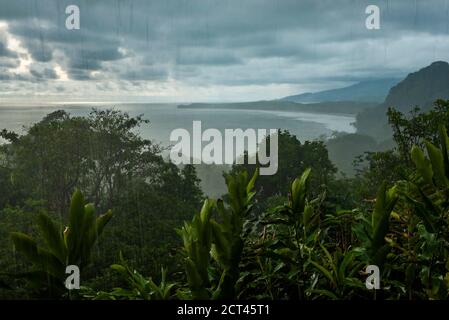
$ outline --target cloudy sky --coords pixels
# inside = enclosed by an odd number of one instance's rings
[[[124,101],[173,102],[204,101],[239,101],[272,99],[291,94],[340,87],[370,78],[401,77],[436,60],[449,60],[449,0],[384,0],[380,1],[348,0],[161,0],[148,1],[126,0],[91,1],[39,0],[0,0],[0,103],[9,103],[53,101],[63,102],[80,101]],[[381,30],[367,30],[365,26],[365,7],[371,3],[381,8]],[[80,30],[66,29],[66,7],[73,4],[80,8]]]

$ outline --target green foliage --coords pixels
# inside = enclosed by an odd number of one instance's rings
[[[30,236],[19,232],[15,232],[11,234],[15,249],[24,256],[33,264],[33,270],[16,276],[25,278],[28,281],[31,288],[42,290],[46,290],[50,296],[62,296],[67,292],[64,286],[64,282],[67,276],[65,272],[67,265],[75,265],[79,267],[81,272],[90,263],[92,249],[97,239],[112,216],[112,212],[110,211],[103,215],[96,217],[95,210],[91,204],[85,204],[84,198],[80,191],[75,191],[72,197],[69,214],[69,222],[67,227],[63,230],[62,226],[55,224],[47,215],[42,213],[38,215],[37,221],[39,232],[46,246],[42,246]]]
[[[375,139],[369,136],[356,133],[346,134],[348,133],[342,133],[333,135],[333,137],[326,141],[326,146],[328,150],[330,159],[343,174],[351,177],[355,175],[356,171],[353,165],[353,161],[359,156],[368,151],[372,152],[381,150],[381,146],[377,143]]]
[[[316,286],[320,289],[311,288],[309,293],[317,295],[320,297],[326,297],[332,299],[347,299],[354,296],[356,290],[364,289],[364,285],[357,275],[363,267],[363,262],[359,261],[355,251],[348,251],[344,252],[339,248],[335,251],[333,255],[322,245],[321,246],[322,251],[324,254],[323,265],[313,261],[310,262],[318,271],[327,283]]]
[[[177,231],[183,240],[185,256],[184,260],[186,275],[189,287],[189,292],[180,292],[181,297],[189,296],[193,299],[232,299],[236,297],[235,286],[239,276],[239,265],[243,248],[242,232],[244,219],[250,212],[252,205],[252,200],[255,194],[253,190],[258,171],[257,169],[252,178],[248,181],[248,174],[244,172],[236,175],[226,175],[226,182],[228,190],[226,205],[222,200],[206,200],[201,211],[195,215],[191,222],[185,222],[183,228]],[[211,218],[214,210],[218,220]]]
[[[183,228],[177,231],[183,240],[185,255],[185,264],[186,274],[190,289],[192,298],[195,299],[207,299],[210,295],[206,288],[208,288],[210,284],[208,270],[210,263],[210,253],[212,242],[211,216],[215,201],[207,199],[204,203],[200,212],[196,214],[191,222],[185,222]]]
[[[11,210],[26,208],[28,202],[39,203],[42,210],[55,220],[62,222],[68,219],[68,202],[76,186],[81,190],[88,202],[92,202],[99,211],[113,210],[115,215],[104,235],[106,241],[102,241],[93,253],[96,263],[84,273],[84,278],[93,281],[89,284],[105,290],[119,285],[119,279],[109,272],[109,266],[115,262],[118,252],[122,250],[130,265],[146,273],[157,274],[162,265],[170,266],[170,272],[179,273],[182,267],[175,249],[181,242],[173,231],[185,220],[190,218],[204,198],[193,165],[180,168],[162,158],[160,147],[139,135],[139,128],[148,124],[148,120],[112,109],[94,110],[84,117],[74,117],[64,111],[56,111],[25,130],[24,134],[20,135],[5,131],[1,133],[9,142],[0,146],[0,239],[5,245],[0,250],[0,266],[8,266],[3,271],[14,269],[23,270],[22,258],[16,259],[9,244],[9,232],[22,229],[21,215],[13,216]]]
[[[12,233],[15,252],[0,246],[0,284],[15,290],[11,297],[30,297],[22,285],[24,280],[38,297],[64,297],[68,293],[63,285],[66,265],[79,265],[85,280],[79,297],[89,299],[137,299],[141,300],[192,299],[449,299],[449,139],[445,126],[426,128],[437,115],[444,119],[446,102],[437,102],[441,108],[428,114],[415,114],[408,120],[397,114],[391,114],[397,149],[366,154],[364,159],[366,166],[353,178],[336,179],[324,145],[318,141],[301,143],[287,132],[280,132],[280,170],[277,175],[258,177],[257,166],[235,165],[230,174],[224,174],[227,190],[222,199],[203,199],[194,165],[179,167],[162,159],[156,147],[131,132],[144,120],[112,111],[94,111],[89,118],[72,118],[64,112],[53,113],[22,136],[2,132],[12,142],[0,148],[0,183],[5,186],[0,197],[0,239],[3,244],[9,231],[20,229],[26,233]],[[80,191],[74,192],[69,210],[61,206],[62,201],[76,184],[86,191],[86,197],[101,208],[109,204],[116,214],[104,234],[108,241],[95,243],[112,214],[96,217],[94,205],[86,204]],[[377,265],[381,272],[381,290],[368,291],[364,285],[366,265]],[[86,152],[83,145],[74,147],[73,135],[81,140],[87,132],[95,150]],[[19,270],[13,282],[6,281],[4,271]],[[42,149],[26,150],[35,139]],[[52,140],[62,149],[46,146]],[[32,166],[40,167],[38,176],[31,171]],[[71,148],[75,149],[72,154],[58,154]],[[86,268],[94,258],[97,265],[93,268]],[[68,221],[68,227],[63,230],[62,221]],[[120,250],[119,261],[111,266]],[[23,257],[33,264],[30,270]],[[37,177],[46,175],[40,183]],[[65,172],[64,161],[70,168]],[[0,290],[0,298],[7,295]],[[202,201],[202,210],[196,211]]]
[[[407,180],[414,170],[414,163],[411,157],[410,149],[415,145],[421,148],[425,147],[425,140],[434,144],[439,143],[439,137],[438,130],[439,126],[449,124],[449,101],[437,100],[431,110],[424,112],[418,107],[413,108],[407,115],[393,108],[389,108],[387,112],[388,120],[393,133],[391,141],[392,145],[390,149],[379,152],[374,152],[370,150],[358,156],[355,161],[357,177],[356,182],[358,186],[353,189],[358,199],[362,199],[371,198],[375,196],[380,181],[386,181],[388,185],[392,185],[401,180]]]
[[[418,107],[413,108],[409,113],[408,117],[399,111],[392,108],[387,111],[388,120],[393,130],[393,136],[399,151],[404,160],[410,163],[410,149],[415,145],[423,148],[426,140],[432,143],[438,143],[439,137],[439,127],[449,123],[449,114],[448,109],[449,105],[449,101],[436,100],[433,108],[427,112],[422,112],[420,108]]]
[[[390,249],[389,243],[386,243],[385,238],[390,230],[390,216],[398,199],[396,187],[390,188],[388,191],[384,182],[377,192],[375,207],[371,216],[371,221],[362,218],[360,223],[354,229],[359,238],[362,242],[363,246],[362,250],[365,254],[365,259],[368,264],[376,265],[380,268],[383,269],[386,257]]]
[[[318,242],[320,231],[318,227],[319,217],[313,206],[319,199],[309,202],[307,197],[311,170],[307,168],[302,175],[294,180],[290,187],[289,198],[287,203],[273,208],[260,218],[260,223],[263,227],[262,231],[257,232],[249,242],[248,257],[245,262],[245,272],[240,281],[245,284],[260,289],[257,285],[258,281],[261,287],[269,283],[270,292],[265,296],[273,299],[293,296],[302,299],[306,298],[306,288],[312,284],[309,271],[309,260]],[[288,275],[282,278],[282,283],[278,283],[278,272],[282,272]],[[257,274],[261,272],[266,273],[268,269],[272,271],[261,278]],[[259,291],[257,297],[262,298]],[[244,294],[253,294],[248,291]]]
[[[147,278],[143,276],[138,272],[130,267],[123,257],[122,253],[120,253],[119,258],[120,262],[111,266],[112,269],[118,273],[130,289],[116,288],[110,292],[95,292],[91,289],[87,287],[83,288],[84,292],[83,293],[84,297],[96,300],[124,300],[122,299],[131,300],[167,300],[172,297],[175,284],[167,282],[167,271],[165,268],[161,268],[161,280],[159,285],[156,284],[151,277]]]
[[[256,183],[256,190],[258,190],[258,197],[261,202],[268,197],[281,194],[286,195],[291,181],[301,174],[305,170],[310,167],[315,173],[311,179],[311,183],[313,187],[311,191],[314,195],[318,195],[324,190],[336,171],[334,164],[329,159],[328,152],[323,141],[306,141],[302,144],[296,137],[286,130],[278,130],[278,170],[276,174],[259,177]],[[232,172],[247,171],[250,173],[254,172],[259,165],[253,165],[246,164],[242,165],[234,165]],[[268,152],[269,152],[269,137],[263,142],[266,143]]]
[[[448,262],[449,246],[449,201],[449,156],[448,152],[449,140],[445,126],[440,126],[439,130],[440,148],[427,141],[423,142],[427,152],[427,158],[422,149],[416,146],[412,147],[411,157],[416,167],[416,172],[409,181],[408,190],[404,195],[412,209],[412,212],[420,219],[417,228],[419,237],[417,242],[421,245],[421,249],[416,259],[418,263],[423,265],[419,276],[428,297],[438,299],[447,298],[449,294],[449,266]]]
[[[384,182],[389,186],[394,185],[397,181],[406,180],[413,170],[413,168],[406,165],[406,163],[396,150],[387,150],[389,151],[377,152],[367,152],[356,159],[355,163],[357,174],[354,183],[354,193],[355,197],[359,202],[365,200],[374,198],[377,194],[380,182]]]

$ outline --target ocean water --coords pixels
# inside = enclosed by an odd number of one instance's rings
[[[313,140],[331,136],[334,131],[346,132],[351,133],[356,131],[352,123],[356,121],[354,116],[348,115],[336,115],[317,113],[270,111],[223,109],[178,109],[176,104],[120,104],[112,105],[94,105],[98,109],[113,108],[127,112],[131,115],[143,114],[145,119],[151,120],[149,124],[140,128],[139,132],[144,137],[166,146],[170,144],[170,134],[174,129],[183,128],[192,133],[192,123],[197,120],[201,121],[203,130],[214,127],[224,133],[224,129],[234,129],[238,128],[245,129],[251,128],[256,129],[286,129],[297,136],[300,141]],[[0,130],[4,128],[21,133],[32,124],[39,121],[47,114],[56,110],[63,109],[73,115],[79,116],[87,115],[93,107],[84,105],[55,105],[47,107],[40,106],[36,107],[17,106],[13,107],[0,106]]]

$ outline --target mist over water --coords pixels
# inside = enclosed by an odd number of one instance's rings
[[[214,109],[178,109],[176,104],[121,104],[109,105],[94,105],[98,109],[113,108],[127,112],[132,116],[143,114],[145,119],[150,120],[150,124],[140,128],[141,135],[165,146],[170,144],[169,139],[171,131],[178,128],[183,128],[192,131],[192,122],[198,120],[202,122],[202,129],[215,128],[224,133],[224,129],[234,129],[238,128],[245,129],[251,128],[256,129],[286,129],[297,136],[300,141],[312,140],[331,136],[334,131],[346,132],[351,133],[356,131],[352,123],[356,121],[353,115],[335,115],[319,113],[293,112],[258,110]],[[89,106],[81,105],[37,107],[24,107],[16,108],[0,107],[0,129],[4,128],[22,133],[24,128],[39,121],[47,114],[63,108],[73,116],[85,116],[93,109]]]

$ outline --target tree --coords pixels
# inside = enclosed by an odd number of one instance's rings
[[[131,266],[142,265],[144,272],[159,272],[162,263],[175,269],[179,266],[174,261],[174,253],[166,254],[170,247],[176,247],[180,242],[172,230],[190,217],[204,198],[193,166],[187,166],[181,169],[172,163],[165,161],[161,154],[161,148],[149,140],[141,137],[138,131],[139,127],[150,123],[141,116],[133,117],[126,113],[112,109],[94,110],[84,117],[74,117],[64,111],[57,111],[48,115],[41,121],[32,126],[22,135],[7,133],[4,137],[9,137],[9,143],[0,148],[0,182],[4,181],[0,199],[5,204],[22,207],[26,201],[42,201],[50,217],[63,221],[67,218],[68,212],[66,204],[75,188],[79,188],[89,202],[102,211],[110,208],[117,214],[105,234],[109,240],[99,245],[101,249],[94,252],[97,260],[95,267],[89,269],[87,276],[93,278],[106,271],[121,250],[128,259]],[[110,285],[114,285],[112,279]]]
[[[323,141],[307,141],[303,144],[293,135],[286,131],[278,130],[278,154],[279,164],[277,173],[270,176],[260,176],[256,183],[256,187],[260,198],[267,198],[276,195],[287,195],[289,185],[301,172],[310,167],[314,173],[311,177],[311,190],[314,195],[318,195],[324,190],[326,185],[336,172],[336,169],[329,159],[327,150]],[[244,165],[234,165],[232,171],[235,172],[247,170],[250,173],[254,172],[256,168],[260,164],[250,165],[246,160]],[[270,146],[267,140],[265,145]]]
[[[87,145],[89,129],[88,122],[82,118],[71,118],[65,111],[57,111],[48,115],[40,122],[29,128],[26,134],[15,138],[5,150],[6,165],[11,172],[11,177],[17,189],[36,199],[45,199],[49,209],[62,215],[66,214],[66,205],[75,186],[79,185],[83,175],[88,171],[88,163],[85,158],[88,153]]]
[[[441,125],[445,125],[449,124],[449,101],[437,100],[434,104],[434,108],[422,113],[420,108],[416,107],[410,111],[409,115],[407,116],[393,108],[389,108],[387,113],[388,121],[392,128],[395,147],[389,150],[376,152],[366,152],[358,157],[354,162],[357,177],[356,181],[358,198],[363,199],[371,198],[375,196],[378,184],[382,181],[386,181],[388,185],[392,185],[399,180],[405,180],[413,172],[414,168],[413,162],[410,155],[411,148],[415,145],[420,147],[424,147],[424,141],[435,143],[439,143],[438,128]]]
[[[436,100],[433,108],[426,112],[421,112],[420,108],[416,107],[411,110],[408,117],[393,108],[389,108],[387,114],[389,123],[393,130],[393,138],[397,145],[398,152],[407,165],[411,165],[410,151],[412,146],[416,145],[420,147],[424,147],[424,139],[433,143],[437,143],[439,139],[438,132],[439,125],[449,125],[449,100]]]

